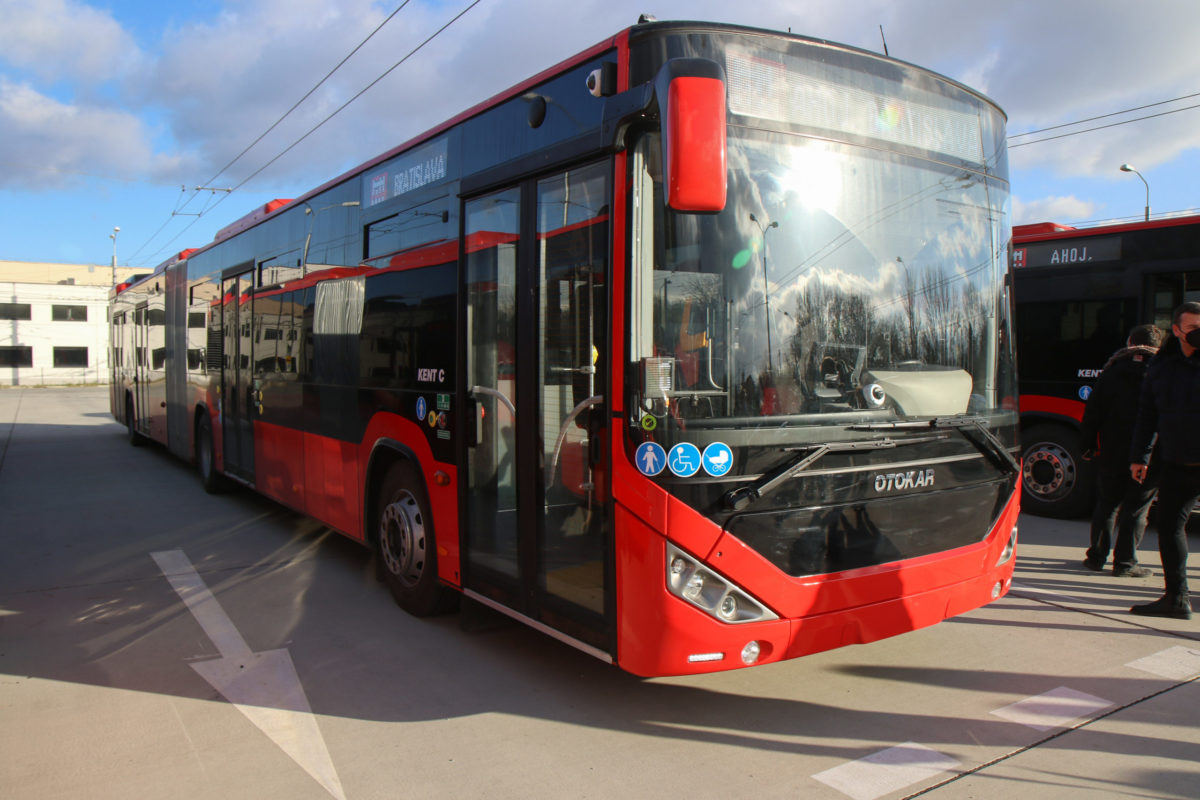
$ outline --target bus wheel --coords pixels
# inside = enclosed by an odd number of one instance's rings
[[[127,396],[126,401],[125,412],[128,440],[131,446],[140,447],[144,442],[142,436],[137,432],[134,414],[134,404],[132,398]]]
[[[195,436],[195,456],[197,468],[204,490],[211,495],[225,491],[228,487],[228,482],[221,473],[215,469],[215,456],[211,422],[207,412],[203,412],[197,422]]]
[[[1022,510],[1041,516],[1057,518],[1071,518],[1078,517],[1091,510],[1093,502],[1093,471],[1091,465],[1079,458],[1080,446],[1077,432],[1060,425],[1035,425],[1023,433]]]
[[[454,596],[438,583],[436,542],[429,505],[419,471],[408,462],[400,462],[390,467],[382,483],[375,518],[378,525],[374,542],[376,550],[378,572],[399,606],[415,616],[427,616],[450,610]]]

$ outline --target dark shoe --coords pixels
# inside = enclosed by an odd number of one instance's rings
[[[1147,604],[1136,605],[1130,608],[1130,612],[1136,615],[1143,616],[1163,617],[1188,620],[1192,615],[1189,601],[1169,596],[1164,596],[1158,600]]]
[[[1092,571],[1099,572],[1104,570],[1104,563],[1098,563],[1090,559],[1083,559],[1083,566]]]
[[[1123,577],[1138,578],[1150,576],[1154,573],[1150,569],[1140,566],[1133,566],[1133,567],[1114,569],[1113,576],[1119,578]]]

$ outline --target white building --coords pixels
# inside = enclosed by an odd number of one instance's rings
[[[99,266],[0,261],[0,385],[41,385],[109,382],[108,349],[109,327],[107,317],[108,294],[114,279],[125,280],[133,274],[148,271],[122,267]]]

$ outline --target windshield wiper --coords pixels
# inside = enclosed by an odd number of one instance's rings
[[[789,480],[810,467],[827,454],[833,452],[869,451],[885,449],[937,440],[945,438],[943,433],[925,436],[909,437],[898,440],[887,438],[862,441],[840,442],[828,442],[810,447],[784,448],[788,450],[805,450],[804,454],[770,473],[764,474],[753,485],[732,489],[724,495],[724,502],[727,510],[740,511],[753,502],[768,494]]]
[[[1005,445],[1001,442],[989,428],[986,418],[979,416],[956,416],[954,417],[937,417],[927,420],[861,424],[849,426],[853,430],[872,431],[926,429],[957,429],[974,445],[1002,469],[1007,469],[1018,475],[1021,470],[1020,464]]]

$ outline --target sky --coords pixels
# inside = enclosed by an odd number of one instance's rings
[[[721,0],[422,0],[246,0],[0,0],[0,260],[108,264],[115,249],[118,264],[150,268],[184,248],[202,246],[222,227],[274,198],[293,198],[610,36],[650,12],[660,20],[699,19],[783,30],[882,52],[881,26],[891,56],[934,70],[985,93],[1007,112],[1014,224],[1049,221],[1071,224],[1142,218],[1147,186],[1119,166],[1130,162],[1149,185],[1152,215],[1200,210],[1200,46],[1200,0],[765,0],[749,5]],[[376,84],[335,115],[341,106],[377,79]]]

